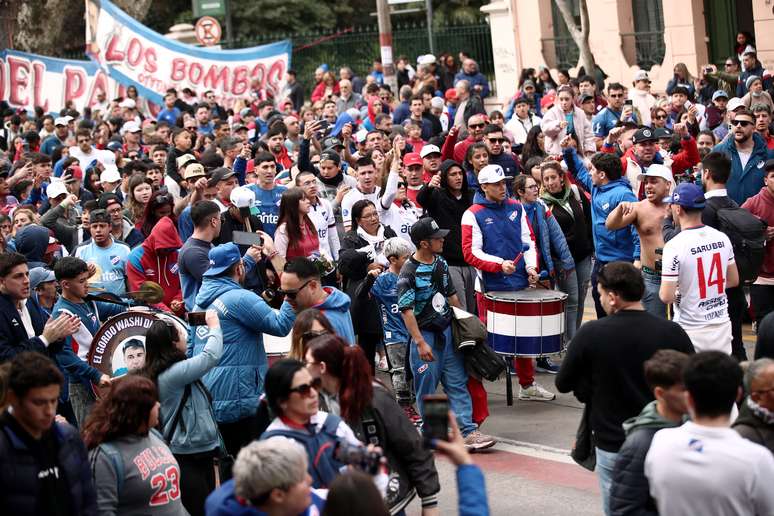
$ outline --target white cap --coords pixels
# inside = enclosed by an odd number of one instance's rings
[[[67,194],[69,193],[64,182],[58,178],[54,178],[48,186],[46,190],[46,194],[49,199],[54,199],[58,197],[63,194]]]
[[[60,117],[67,121],[65,122],[68,124],[75,119],[74,118],[74,117],[67,115],[63,117]]]
[[[430,64],[436,63],[436,59],[434,55],[430,54],[425,54],[427,55],[420,55],[417,59],[417,64],[421,65]]]
[[[644,80],[651,82],[650,81],[647,71],[643,70],[639,70],[635,75],[633,80],[636,82]]]
[[[119,107],[124,108],[131,109],[135,109],[136,107],[136,103],[133,99],[129,98],[125,98],[122,102],[119,103]]]
[[[127,121],[122,125],[121,130],[121,134],[140,132],[141,128],[139,124],[135,121]]]
[[[194,155],[189,153],[187,153],[183,155],[176,158],[176,165],[178,169],[191,162],[195,162],[197,161]]]
[[[55,119],[54,124],[56,126],[67,126],[69,122],[68,117],[59,117]]]
[[[737,97],[733,97],[728,101],[726,109],[732,112],[741,107],[745,107],[745,106],[741,98]]]
[[[368,130],[364,129],[359,129],[355,134],[355,139],[357,143],[362,143],[365,141],[368,134]]]
[[[439,109],[443,109],[444,105],[444,99],[440,97],[434,96],[431,100],[431,107],[434,108]]]
[[[230,200],[232,204],[238,208],[252,208],[255,204],[255,195],[252,190],[244,186],[240,186],[233,189],[230,195]]]
[[[481,169],[478,175],[478,180],[479,184],[491,184],[500,182],[507,179],[512,179],[512,176],[506,176],[502,167],[495,164],[490,164]]]
[[[431,154],[436,153],[440,154],[441,152],[439,148],[435,145],[429,144],[423,146],[421,151],[420,153],[420,157],[424,159],[426,157]]]
[[[660,164],[651,164],[645,171],[645,172],[638,175],[638,180],[641,181],[646,177],[658,177],[666,180],[667,182],[672,183],[673,181],[673,175],[671,170],[667,166]]]
[[[100,175],[100,183],[112,183],[121,181],[121,177],[117,167],[113,164],[104,165],[104,169]]]

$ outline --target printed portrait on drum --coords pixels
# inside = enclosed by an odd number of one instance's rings
[[[137,373],[144,367],[145,361],[145,340],[144,336],[136,336],[128,339],[118,344],[114,349],[111,361],[112,370],[112,376],[117,377],[122,376],[128,373]]]

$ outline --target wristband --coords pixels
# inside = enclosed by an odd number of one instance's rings
[[[266,256],[266,258],[270,261],[274,258],[279,255],[279,252],[275,250],[273,252]]]

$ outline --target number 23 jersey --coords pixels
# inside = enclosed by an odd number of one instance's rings
[[[719,324],[729,321],[725,291],[728,265],[734,263],[734,256],[731,243],[727,235],[709,226],[701,226],[683,230],[664,246],[662,282],[678,282],[679,300],[675,303],[676,313],[674,320],[684,327],[702,327],[712,324]]]

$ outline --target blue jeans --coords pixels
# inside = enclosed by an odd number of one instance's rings
[[[646,311],[652,314],[665,319],[667,318],[667,306],[660,300],[659,293],[661,282],[661,276],[657,273],[644,269],[641,271],[644,282],[645,289],[642,299],[642,303]]]
[[[450,326],[442,334],[443,339],[436,339],[436,335],[430,332],[422,331],[423,337],[431,348],[434,358],[433,362],[425,362],[419,356],[416,343],[412,341],[410,348],[410,362],[412,370],[418,410],[424,419],[423,396],[435,393],[440,381],[449,400],[450,408],[454,411],[462,434],[466,436],[477,428],[472,419],[472,403],[467,387],[468,376],[465,369],[462,355],[454,351]]]
[[[560,276],[557,282],[559,289],[568,295],[566,302],[565,319],[565,342],[569,344],[580,326],[583,318],[585,300],[589,286],[591,270],[591,258],[590,256],[576,263],[576,268],[565,277]]]
[[[618,453],[605,451],[597,447],[596,450],[596,471],[598,475],[602,498],[604,513],[608,516],[610,515],[609,500],[609,495],[612,482],[612,477],[616,460]]]

